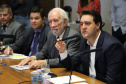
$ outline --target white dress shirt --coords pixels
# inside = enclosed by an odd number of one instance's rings
[[[89,76],[93,77],[94,79],[96,76],[95,63],[95,58],[96,52],[91,52],[90,55],[90,59],[89,72]],[[90,45],[90,49],[90,50],[95,49],[96,49],[97,44],[99,37],[101,33],[101,30],[93,45],[92,47],[87,40],[87,44]]]

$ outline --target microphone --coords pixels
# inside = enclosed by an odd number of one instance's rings
[[[98,49],[93,49],[81,52],[76,55],[77,56],[83,54],[89,53],[97,51],[102,50],[102,48],[96,48]]]
[[[14,35],[2,34],[0,34],[0,39],[7,38],[14,38]]]
[[[62,41],[70,39],[77,37],[79,37],[79,35],[73,35],[73,36],[65,38],[62,38]]]
[[[93,49],[85,51],[83,51],[79,53],[74,57],[73,56],[72,63],[71,72],[70,76],[69,83],[70,84],[71,80],[71,77],[73,69],[73,62],[75,57],[80,55],[83,54],[94,52],[102,50],[102,48],[96,48],[98,49]]]

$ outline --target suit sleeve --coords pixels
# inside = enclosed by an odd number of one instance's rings
[[[14,43],[5,44],[4,47],[5,45],[5,49],[6,47],[14,45],[21,37],[24,33],[25,29],[23,26],[24,25],[19,24],[17,25],[15,25],[15,26],[12,33],[14,33],[11,35],[14,35],[13,42]],[[9,43],[9,40],[5,41],[7,42],[8,41]],[[16,24],[16,23],[15,22],[15,24]]]
[[[23,26],[24,25],[20,25],[17,30],[15,34],[16,38],[16,41],[20,39],[20,38],[23,34],[25,29]]]
[[[106,53],[107,69],[106,78],[105,78],[107,82],[107,84],[119,84],[121,80],[122,72],[122,70],[123,66],[122,68],[123,63],[123,59],[126,59],[124,58],[125,56],[125,52],[123,48],[120,44],[114,44],[110,46],[108,50],[107,48],[108,51],[104,53]]]
[[[68,55],[67,58],[63,59],[65,60],[60,61],[61,64],[68,69],[72,69],[70,68],[71,66],[71,61],[72,63],[71,59],[72,61],[74,57],[74,55],[77,55],[75,54],[79,48],[80,44],[81,37],[80,39],[80,37],[82,36],[78,37],[77,37],[68,41],[67,46]]]
[[[25,31],[24,34],[24,35],[22,30],[20,30],[20,28],[19,28],[19,31],[17,31],[17,33],[19,32],[19,35],[15,37],[17,38],[17,41],[13,45],[11,45],[11,47],[14,50],[14,52],[16,52],[16,53],[20,53],[21,48],[23,48],[24,43],[26,43],[27,37],[26,37],[27,36],[27,33],[28,31]],[[28,47],[28,46],[25,46],[25,48],[27,49],[26,47]],[[22,34],[23,34],[23,35]],[[22,35],[22,36],[21,36]],[[20,38],[20,39],[19,38]]]

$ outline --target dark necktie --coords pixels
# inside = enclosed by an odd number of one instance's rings
[[[34,43],[33,48],[31,54],[31,56],[35,54],[36,54],[36,50],[39,38],[38,35],[39,37],[40,32],[36,32],[36,35],[34,39]]]
[[[3,29],[1,30],[1,34],[5,34],[6,30],[6,27],[8,26],[4,25],[3,24]]]
[[[55,58],[59,58],[59,51],[55,46]],[[57,43],[57,39],[60,37],[57,37],[56,41]]]

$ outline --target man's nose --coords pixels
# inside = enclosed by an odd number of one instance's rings
[[[35,19],[32,19],[32,22],[35,22]]]
[[[56,26],[55,22],[52,21],[51,23],[51,27],[55,27]]]
[[[1,17],[2,18],[4,18],[3,14]]]
[[[86,27],[85,23],[84,25],[83,23],[81,26],[82,29],[85,29]]]

